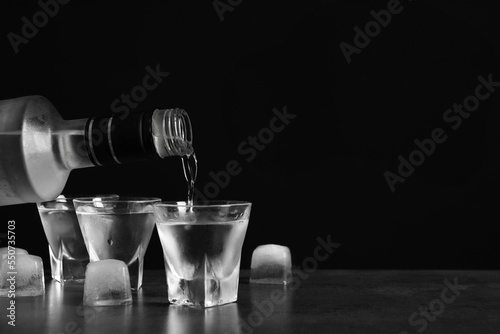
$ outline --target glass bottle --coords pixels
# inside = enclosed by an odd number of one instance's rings
[[[187,114],[183,109],[167,109],[125,114],[64,121],[51,102],[41,96],[28,96],[0,101],[0,206],[47,201],[54,199],[62,192],[70,173],[74,169],[132,162],[150,159],[189,155],[193,152],[191,123]]]

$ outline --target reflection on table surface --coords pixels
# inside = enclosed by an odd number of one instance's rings
[[[442,290],[446,287],[445,280],[467,287],[431,321],[426,321],[430,333],[497,333],[500,326],[500,273],[493,271],[386,271],[320,270],[310,273],[301,273],[295,284],[289,286],[248,284],[248,271],[242,271],[237,302],[207,309],[198,309],[168,304],[164,271],[145,271],[144,288],[134,295],[133,305],[108,307],[86,307],[82,306],[83,286],[71,284],[63,286],[46,275],[46,295],[35,297],[19,297],[15,299],[16,328],[8,325],[7,308],[10,304],[10,298],[0,298],[0,333],[104,333],[108,334],[121,333],[210,333],[233,334],[264,333],[382,333],[418,332],[419,328],[409,322],[409,317],[423,305],[436,305]]]

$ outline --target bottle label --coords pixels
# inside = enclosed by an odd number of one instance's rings
[[[118,164],[156,158],[158,158],[153,142],[151,130],[151,118],[152,112],[144,112],[142,113],[130,113],[127,118],[121,119],[115,116],[101,117],[95,117],[88,120],[85,130],[85,142],[90,158],[94,164],[100,166],[114,164]]]

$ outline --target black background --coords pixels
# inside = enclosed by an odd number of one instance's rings
[[[342,41],[353,44],[355,26],[362,28],[373,19],[369,11],[386,9],[388,1],[242,1],[220,19],[211,1],[187,4],[183,1],[106,2],[74,0],[60,7],[58,12],[16,55],[7,37],[8,32],[21,33],[23,15],[30,19],[41,7],[34,1],[2,1],[0,8],[0,100],[39,93],[51,101],[66,120],[111,114],[111,102],[141,83],[148,66],[171,73],[135,110],[177,107],[187,109],[193,124],[195,149],[199,160],[198,190],[213,180],[208,173],[224,171],[228,161],[237,160],[243,170],[216,194],[218,199],[248,200],[254,204],[243,251],[242,267],[249,268],[251,252],[258,244],[273,243],[290,246],[294,263],[300,265],[305,257],[313,256],[318,237],[342,244],[329,259],[320,263],[320,268],[498,268],[499,243],[497,235],[500,163],[498,91],[490,96],[456,131],[443,121],[445,111],[474,93],[480,75],[499,82],[500,6],[493,1],[400,1],[404,9],[348,63],[339,46]],[[123,195],[159,196],[165,200],[184,200],[187,191],[179,158],[73,171],[65,188],[66,193],[117,193]],[[16,220],[17,246],[41,256],[49,264],[47,245],[35,204],[0,207],[0,221],[5,233],[8,220]],[[392,193],[384,177],[384,171],[397,172],[399,154],[407,158],[416,147],[413,140],[429,138],[434,128],[443,128],[448,138]],[[269,125],[274,109],[282,110],[286,106],[287,112],[296,116],[251,162],[237,150],[239,145]],[[146,268],[163,268],[161,245],[155,230],[146,257]]]

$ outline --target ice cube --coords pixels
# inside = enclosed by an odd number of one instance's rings
[[[250,281],[251,283],[272,284],[282,284],[286,285],[292,281],[291,254],[288,247],[274,244],[259,245],[253,252],[251,262],[251,272]]]
[[[104,208],[104,205],[102,201],[102,198],[98,197],[92,199],[93,203],[93,205],[97,208]]]
[[[28,254],[28,252],[24,249],[15,247],[11,247],[9,253],[9,248],[7,247],[2,247],[4,248],[0,248],[0,259],[1,259],[8,256],[9,255],[13,256],[21,254]]]
[[[140,211],[143,213],[152,213],[154,212],[153,205],[147,205]]]
[[[59,195],[55,200],[55,203],[53,203],[53,207],[50,209],[61,210],[74,210],[74,207],[71,199],[67,198],[63,195]],[[49,214],[51,213],[50,211]]]
[[[42,259],[37,256],[26,254],[16,254],[14,258],[4,257],[0,263],[0,296],[7,296],[14,295],[15,297],[22,296],[34,296],[43,295],[45,290],[43,263]]]
[[[87,306],[102,306],[125,305],[132,304],[131,288],[128,267],[123,261],[111,259],[107,259],[89,263],[86,270],[84,288],[84,297],[83,304]]]

